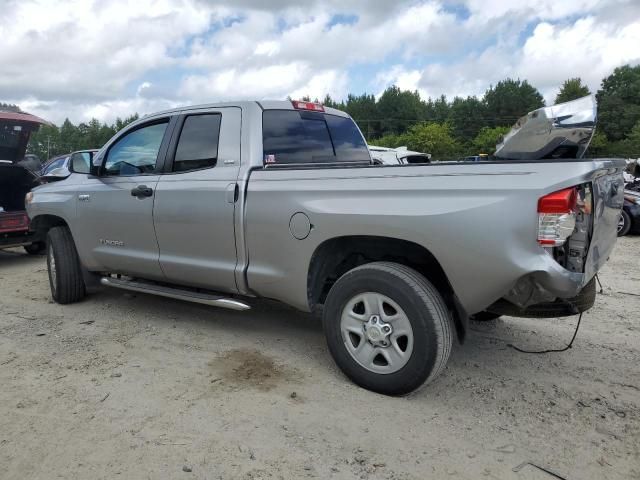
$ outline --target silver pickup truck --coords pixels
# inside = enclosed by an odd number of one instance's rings
[[[321,313],[330,353],[344,373],[360,386],[386,394],[406,394],[440,374],[450,355],[454,334],[463,341],[469,316],[567,316],[591,308],[596,294],[592,279],[614,248],[618,218],[623,199],[622,160],[580,160],[575,153],[592,137],[580,130],[583,121],[572,130],[566,118],[553,118],[553,109],[544,109],[529,118],[534,126],[546,114],[555,143],[563,127],[566,139],[539,160],[394,165],[373,165],[362,134],[348,114],[313,103],[290,101],[250,101],[181,108],[144,117],[122,130],[95,155],[92,162],[74,161],[70,177],[55,184],[40,186],[26,196],[32,230],[48,234],[47,259],[52,298],[62,304],[80,301],[95,286],[107,286],[239,310],[249,309],[253,298],[272,298],[304,311]],[[529,124],[524,119],[513,136],[522,143]]]

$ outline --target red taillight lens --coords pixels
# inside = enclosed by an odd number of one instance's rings
[[[0,213],[0,233],[16,232],[21,231],[25,231],[29,229],[29,219],[26,213]]]
[[[575,212],[577,203],[577,190],[574,188],[570,188],[554,192],[543,197],[538,200],[538,213],[564,213]]]
[[[303,110],[307,110],[321,112],[325,112],[324,108],[321,104],[310,102],[292,100],[292,104],[295,109]]]
[[[543,197],[538,200],[538,244],[545,246],[561,246],[574,231],[576,222],[577,201],[578,195],[576,188],[570,188],[554,192]]]

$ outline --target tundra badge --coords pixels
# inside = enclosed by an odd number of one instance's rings
[[[120,247],[125,245],[123,241],[116,240],[100,239],[99,239],[99,243],[103,245]]]

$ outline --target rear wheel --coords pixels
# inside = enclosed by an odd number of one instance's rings
[[[48,232],[47,253],[47,262],[50,286],[53,299],[58,303],[65,304],[77,302],[85,297],[86,292],[79,259],[71,233],[67,227],[54,227]]]
[[[627,235],[631,227],[631,220],[629,214],[623,210],[621,210],[620,218],[619,219],[617,229],[617,233],[618,237],[621,237]]]
[[[411,268],[391,262],[374,262],[353,269],[342,276],[333,286],[326,299],[323,317],[323,324],[330,352],[339,367],[356,384],[376,392],[391,395],[403,395],[436,378],[442,371],[448,360],[452,345],[452,331],[448,310],[442,297],[433,285],[423,276]]]

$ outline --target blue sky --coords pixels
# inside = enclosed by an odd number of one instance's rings
[[[107,121],[136,112],[143,114],[178,105],[236,99],[256,99],[330,95],[337,99],[366,92],[378,95],[391,84],[420,92],[424,97],[482,95],[489,85],[507,77],[528,79],[550,102],[564,80],[579,75],[593,90],[618,65],[640,62],[640,3],[636,0],[538,0],[534,3],[493,0],[420,1],[416,0],[309,0],[305,2],[289,0],[139,0],[133,3],[122,0],[1,0],[0,33],[4,45],[0,52],[0,101],[11,101],[58,124],[68,116],[74,123],[94,117]]]

